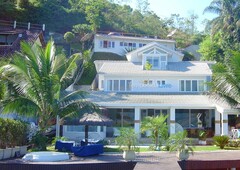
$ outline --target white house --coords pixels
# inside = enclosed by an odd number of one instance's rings
[[[123,50],[121,42],[136,43],[136,49],[130,52],[126,53],[127,61],[106,61],[100,60],[95,62],[97,73],[97,78],[98,90],[90,92],[89,99],[102,107],[107,108],[106,115],[114,120],[113,127],[95,128],[95,132],[102,137],[112,137],[118,135],[117,128],[125,126],[129,126],[134,128],[136,132],[140,132],[141,122],[145,116],[155,116],[161,113],[169,115],[167,122],[169,126],[169,133],[173,134],[180,130],[185,129],[191,131],[197,129],[206,129],[213,133],[213,135],[228,134],[228,115],[235,114],[239,114],[237,110],[233,109],[226,104],[217,102],[211,99],[205,93],[209,90],[206,82],[210,82],[212,74],[211,67],[212,63],[208,62],[190,61],[182,61],[183,54],[175,50],[174,46],[175,42],[172,40],[157,40],[150,42],[150,39],[145,39],[133,37],[127,37],[124,40],[122,36],[99,35],[95,35],[95,51],[104,51],[104,47],[105,41],[111,42],[112,48],[106,48],[104,52],[111,52],[120,54]],[[64,131],[66,135],[72,131],[66,127]],[[146,45],[139,47],[139,43],[146,43]],[[146,64],[152,67],[147,69]]]

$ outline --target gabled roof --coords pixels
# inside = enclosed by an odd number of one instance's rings
[[[126,56],[131,55],[135,53],[140,53],[145,51],[151,48],[158,48],[163,51],[167,53],[173,54],[171,53],[173,53],[177,55],[182,57],[183,56],[185,55],[179,52],[171,49],[170,49],[164,46],[157,42],[152,42],[150,43],[149,43],[146,45],[142,47],[132,51],[126,54]]]
[[[134,63],[127,61],[103,61],[99,60],[101,61],[95,61],[95,65],[98,65],[98,70],[97,70],[99,74],[116,75],[125,75],[154,76],[160,76],[158,75],[167,76],[172,76],[183,75],[190,76],[194,75],[205,76],[211,76],[212,72],[208,65],[208,63],[204,62],[183,61],[179,62],[169,62],[166,70],[144,70],[142,64],[143,63]]]

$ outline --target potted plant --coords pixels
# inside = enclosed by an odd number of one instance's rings
[[[121,128],[120,130],[120,134],[116,139],[117,146],[118,144],[120,148],[123,147],[123,158],[126,160],[134,160],[136,157],[135,150],[137,142],[137,135],[134,130],[133,128]]]
[[[193,155],[193,147],[189,146],[188,144],[192,142],[188,140],[187,135],[187,131],[182,131],[184,132],[179,132],[171,136],[170,137],[168,141],[170,147],[170,151],[177,151],[176,156],[177,156],[179,160],[187,160],[189,157],[189,153],[192,153]]]
[[[207,132],[203,130],[200,130],[198,134],[199,144],[202,145],[206,145],[207,144],[206,141],[207,136]]]

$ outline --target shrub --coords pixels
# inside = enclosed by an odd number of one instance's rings
[[[31,141],[31,142],[34,146],[34,150],[45,151],[47,150],[47,144],[48,138],[40,132],[38,132],[35,136],[34,135]]]
[[[240,140],[238,139],[232,139],[234,140],[229,140],[228,145],[230,147],[237,147],[235,148],[240,147]]]
[[[220,149],[224,149],[224,147],[228,144],[229,140],[229,137],[227,136],[214,136],[213,139],[214,144],[220,147]]]
[[[27,124],[24,122],[18,120],[6,119],[0,118],[0,148],[13,147],[18,145],[19,146],[24,145],[26,144],[27,134],[26,136],[27,128]]]

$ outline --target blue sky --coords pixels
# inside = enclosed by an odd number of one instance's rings
[[[156,13],[159,17],[163,18],[170,17],[172,13],[173,14],[180,14],[180,16],[185,17],[189,16],[191,14],[197,14],[199,18],[198,21],[197,26],[198,24],[198,30],[202,31],[204,29],[204,25],[202,24],[201,24],[204,19],[211,19],[217,16],[209,13],[207,13],[203,14],[203,10],[208,6],[209,6],[212,1],[213,0],[148,0],[148,1],[150,4],[149,8]]]

